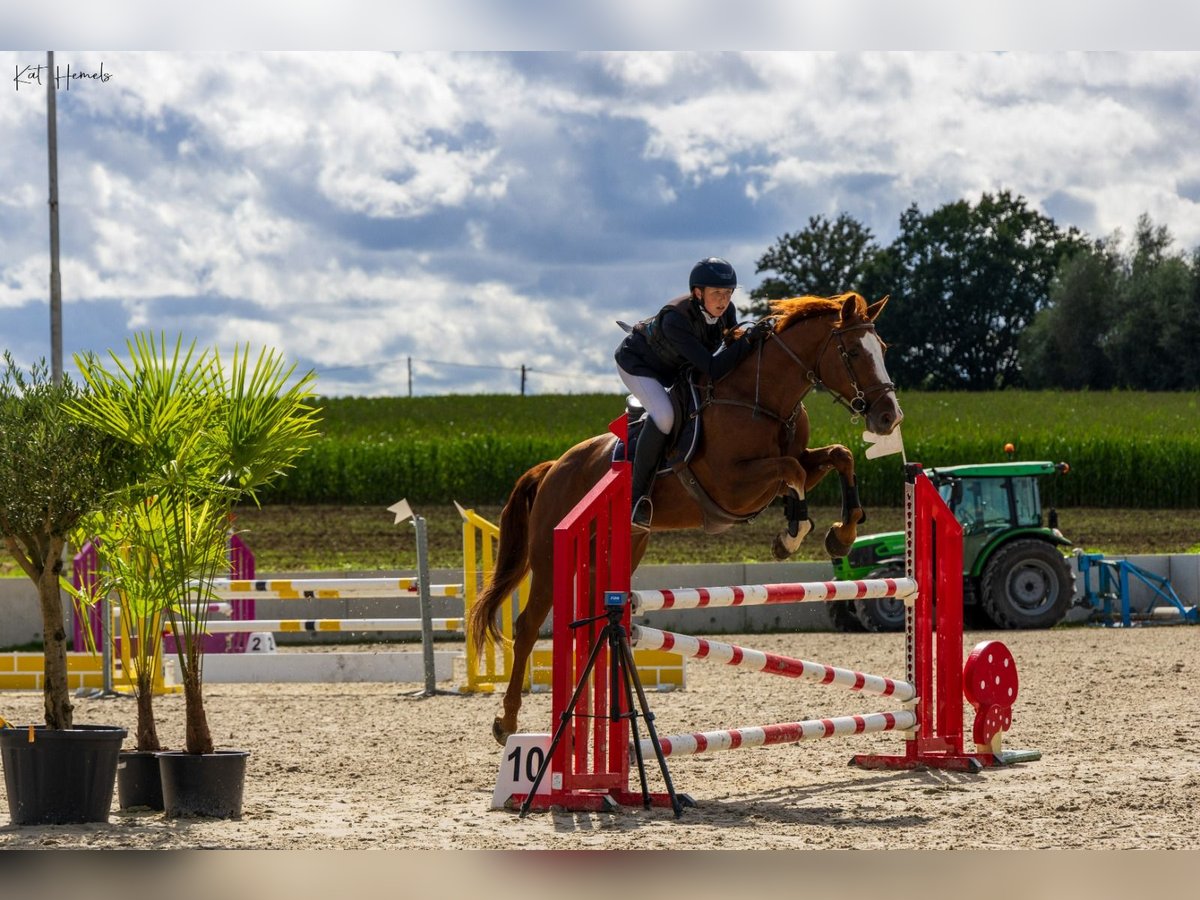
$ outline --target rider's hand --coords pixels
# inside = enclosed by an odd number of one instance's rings
[[[752,345],[760,343],[773,333],[775,323],[773,319],[767,318],[758,321],[746,331],[746,338]]]

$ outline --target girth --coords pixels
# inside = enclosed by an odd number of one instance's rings
[[[762,509],[748,515],[737,515],[729,512],[715,502],[705,490],[686,462],[681,462],[671,467],[684,489],[700,508],[703,516],[703,530],[709,534],[717,534],[725,532],[735,525],[751,522],[761,513]]]

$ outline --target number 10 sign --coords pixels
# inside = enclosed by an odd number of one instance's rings
[[[492,805],[494,809],[504,808],[506,802],[512,795],[528,793],[548,751],[552,736],[548,734],[513,734],[508,737],[500,764],[496,788],[493,796]],[[549,794],[551,787],[551,778],[545,777],[539,787],[537,794]]]

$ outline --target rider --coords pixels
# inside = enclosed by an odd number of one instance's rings
[[[650,493],[661,453],[674,424],[674,412],[667,390],[688,366],[715,381],[729,373],[771,329],[768,320],[734,338],[732,332],[738,320],[731,299],[738,282],[732,265],[722,258],[708,257],[696,263],[689,276],[689,293],[668,302],[656,315],[637,324],[614,353],[619,376],[648,413],[634,453],[632,480],[632,525],[648,531],[652,516]]]

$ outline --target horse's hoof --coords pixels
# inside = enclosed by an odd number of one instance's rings
[[[493,737],[501,747],[506,746],[508,737],[513,733],[504,728],[501,717],[497,716],[494,720],[492,730]]]
[[[852,544],[843,542],[838,536],[834,527],[831,527],[827,532],[824,543],[827,552],[831,558],[836,558],[845,557],[850,551]]]
[[[772,546],[773,557],[778,560],[785,560],[793,556],[815,525],[809,517],[794,523],[796,533],[792,535],[792,525],[775,536]]]

